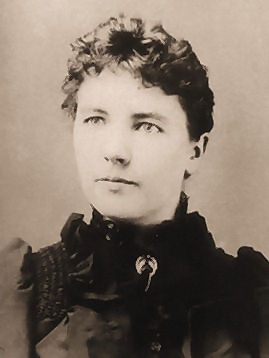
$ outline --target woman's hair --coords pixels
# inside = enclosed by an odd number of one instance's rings
[[[62,88],[66,96],[62,106],[74,119],[77,108],[77,92],[86,75],[97,76],[107,67],[114,71],[119,68],[129,71],[136,78],[140,78],[145,87],[159,86],[167,95],[177,95],[180,103],[186,113],[190,138],[197,141],[203,133],[208,132],[212,129],[213,125],[212,115],[214,103],[214,96],[209,86],[206,68],[200,63],[189,42],[182,40],[178,41],[164,30],[160,24],[149,29],[141,19],[135,18],[127,18],[121,15],[117,18],[111,17],[108,21],[101,24],[93,31],[77,39],[72,45],[73,55],[68,61],[68,73],[64,81]]]

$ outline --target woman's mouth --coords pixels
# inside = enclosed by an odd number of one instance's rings
[[[94,181],[96,182],[100,182],[104,181],[105,182],[118,183],[122,183],[124,184],[137,186],[139,185],[138,183],[131,180],[128,180],[124,178],[120,177],[102,177],[104,178],[99,178]]]

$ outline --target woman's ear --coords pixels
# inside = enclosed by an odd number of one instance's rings
[[[194,145],[193,150],[193,156],[192,154],[191,159],[200,158],[205,152],[207,147],[208,141],[209,140],[207,135],[205,134],[201,136],[198,142],[193,142]]]
[[[208,142],[208,136],[205,134],[204,134],[200,137],[199,141],[193,141],[192,144],[193,144],[192,153],[189,159],[190,159],[188,163],[188,169],[187,167],[185,173],[184,178],[186,179],[192,175],[196,170],[199,163],[198,159],[200,159],[203,155],[205,153]]]

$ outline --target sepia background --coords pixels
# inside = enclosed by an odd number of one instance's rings
[[[100,22],[120,13],[161,21],[167,30],[177,37],[184,37],[190,41],[202,62],[208,66],[211,86],[215,93],[215,126],[210,139],[207,153],[197,174],[188,180],[187,191],[190,196],[190,210],[199,210],[205,217],[218,246],[222,246],[228,252],[235,254],[239,246],[246,245],[254,246],[269,256],[269,103],[268,99],[269,81],[268,69],[269,55],[269,6],[267,0],[75,0],[0,0],[1,21],[0,56],[0,105],[1,215],[1,247],[14,237],[21,237],[32,245],[35,249],[58,240],[61,228],[71,212],[91,213],[80,189],[72,148],[72,122],[59,110],[63,97],[60,87],[65,74],[66,61],[70,53],[69,44],[77,37],[91,30]]]

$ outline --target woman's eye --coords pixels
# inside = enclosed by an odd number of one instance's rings
[[[87,117],[84,121],[84,123],[90,123],[95,125],[99,125],[104,123],[104,118],[99,116],[89,116],[91,117]]]
[[[159,133],[164,131],[160,128],[160,127],[155,124],[147,122],[141,122],[136,125],[136,130],[142,130],[146,132],[147,133]]]

